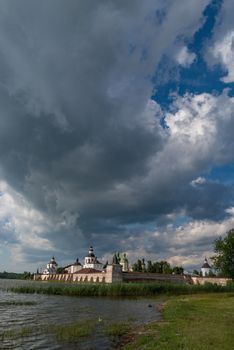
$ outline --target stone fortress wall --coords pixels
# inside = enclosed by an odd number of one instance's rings
[[[226,286],[229,281],[231,281],[232,280],[228,278],[210,277],[195,277],[191,276],[192,284],[199,285],[204,285],[206,283],[210,283],[219,285],[223,286]]]
[[[51,274],[38,274],[34,275],[34,280],[49,281],[73,282],[80,283],[107,283],[122,282],[123,280],[122,267],[119,265],[108,265],[105,270],[106,271],[93,271],[92,273],[92,270],[86,272],[65,273],[57,274],[59,273]]]
[[[181,275],[159,274],[154,273],[134,272],[122,272],[122,268],[118,266],[110,265],[106,267],[106,271],[82,273],[76,272],[78,273],[44,274],[34,274],[34,280],[41,281],[51,281],[81,283],[98,283],[137,282],[166,282],[171,283],[186,284],[203,285],[206,283],[210,283],[225,286],[230,279],[225,278],[209,277],[197,277]]]
[[[154,273],[138,272],[123,272],[123,281],[126,282],[148,282],[155,281],[181,283],[179,284],[188,283],[189,281],[185,275],[181,275],[163,274]]]

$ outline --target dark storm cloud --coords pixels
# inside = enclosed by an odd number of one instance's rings
[[[8,244],[10,245],[20,243],[20,241],[17,236],[17,235],[14,231],[12,232],[11,228],[6,226],[9,223],[5,222],[1,222],[0,220],[1,229],[0,230],[0,241],[1,245],[4,244]]]
[[[131,224],[140,225],[158,222],[168,214],[185,209],[192,218],[220,217],[230,202],[231,195],[226,186],[204,184],[202,191],[191,186],[190,182],[204,170],[209,169],[211,148],[204,157],[199,156],[201,152],[180,136],[174,136],[160,126],[161,111],[159,106],[150,100],[153,90],[151,78],[157,73],[157,66],[163,56],[175,51],[175,45],[188,39],[201,24],[202,12],[208,1],[126,1],[31,1],[1,1],[0,7],[0,169],[2,178],[25,197],[33,206],[52,220],[51,228],[39,233],[40,237],[47,238],[59,250],[63,250],[63,259],[74,253],[81,254],[85,246],[91,243],[98,245],[100,254],[113,249],[113,244],[119,251],[131,234],[141,235],[139,230],[128,229]],[[32,248],[25,245],[21,250],[31,261],[36,258],[30,252]],[[163,243],[157,242],[157,249],[163,250]],[[65,222],[56,228],[56,223],[59,219]],[[40,249],[33,252],[40,257]],[[191,152],[185,152],[186,146]]]

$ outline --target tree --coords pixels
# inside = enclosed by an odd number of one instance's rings
[[[170,274],[172,273],[172,269],[170,265],[167,261],[161,261],[160,264],[161,262],[162,269],[162,273],[165,274]]]
[[[193,272],[194,275],[198,275],[199,277],[200,273],[198,270],[194,269]]]
[[[227,233],[226,237],[222,238],[222,237],[219,238],[214,241],[214,252],[217,254],[212,258],[214,265],[214,266],[220,273],[220,275],[234,279],[234,229],[230,229]]]
[[[137,263],[133,264],[133,271],[138,272],[142,272],[142,262],[139,258],[137,261]]]
[[[64,268],[62,267],[58,267],[56,271],[56,273],[59,273],[57,274],[62,273],[64,272]]]
[[[33,276],[30,272],[24,271],[24,272],[21,278],[24,279],[32,279],[33,277]]]
[[[151,273],[152,272],[153,272],[152,266],[152,262],[150,259],[147,263],[147,272]]]
[[[172,273],[178,275],[182,275],[184,271],[184,268],[181,266],[175,266],[174,268],[173,266]]]

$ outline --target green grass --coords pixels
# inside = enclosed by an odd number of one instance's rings
[[[130,331],[132,327],[129,323],[125,322],[117,322],[119,323],[114,323],[106,327],[105,332],[105,334],[111,337],[120,337],[126,334]]]
[[[198,295],[177,297],[169,298],[163,311],[163,321],[152,324],[144,327],[141,335],[137,335],[134,342],[123,347],[124,350],[199,350],[229,350],[233,348],[234,340],[234,334],[233,330],[234,320],[234,294],[207,294],[205,295]]]
[[[91,284],[73,285],[75,284],[68,285],[47,283],[42,285],[42,284],[35,282],[35,284],[15,287],[9,289],[10,291],[18,293],[28,293],[49,294],[56,295],[79,296],[89,296],[128,297],[153,296],[162,294],[169,295],[181,295],[201,293],[226,292],[234,292],[234,284],[229,284],[226,286],[220,286],[209,283],[203,285],[192,285],[182,284],[153,282],[149,283],[126,283],[104,284]]]
[[[69,324],[59,325],[54,325],[52,328],[51,325],[37,326],[29,327],[25,327],[14,329],[6,330],[0,333],[0,338],[2,341],[6,339],[17,339],[25,337],[30,335],[39,333],[48,334],[54,334],[59,341],[64,341],[71,342],[76,340],[82,337],[87,337],[91,335],[95,328],[97,322],[90,320],[81,321]]]
[[[56,336],[59,341],[64,341],[71,342],[82,337],[87,337],[91,335],[95,328],[96,324],[96,322],[91,320],[85,320],[87,321],[82,321],[74,323],[75,324],[61,325],[56,326],[53,328],[53,332]]]

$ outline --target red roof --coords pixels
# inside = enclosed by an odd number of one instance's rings
[[[84,274],[93,273],[102,273],[100,272],[102,271],[98,270],[91,268],[84,268],[76,272],[79,273],[80,275],[80,273]]]

